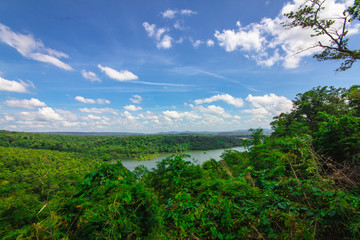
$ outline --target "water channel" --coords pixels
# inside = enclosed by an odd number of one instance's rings
[[[187,160],[192,161],[197,164],[200,164],[212,158],[216,160],[221,160],[220,156],[224,151],[229,149],[216,149],[214,150],[202,150],[190,151],[183,153],[190,155],[190,158],[186,159]],[[173,153],[161,153],[156,156],[156,158],[149,160],[130,160],[126,159],[122,160],[122,164],[131,171],[133,171],[135,167],[140,166],[138,165],[143,165],[150,170],[156,167],[156,163],[160,161],[169,156],[173,155]],[[235,148],[230,148],[231,150],[244,151],[245,151],[245,147],[233,147]]]

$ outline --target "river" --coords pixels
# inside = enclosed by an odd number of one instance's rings
[[[214,150],[204,150],[188,151],[183,153],[186,154],[190,155],[190,158],[186,159],[195,162],[196,164],[200,164],[212,158],[216,160],[221,160],[220,156],[224,151],[229,149],[216,149]],[[122,160],[122,164],[131,171],[133,171],[135,167],[140,166],[138,165],[143,165],[150,170],[156,167],[156,163],[160,161],[169,156],[173,155],[173,153],[161,153],[156,156],[156,158],[149,160],[132,160],[124,159]],[[231,150],[244,151],[245,151],[245,147],[233,147],[235,148],[230,148]]]

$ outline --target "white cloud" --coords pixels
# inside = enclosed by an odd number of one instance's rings
[[[123,108],[129,111],[138,111],[143,109],[139,106],[131,105],[127,105],[129,106],[126,106]]]
[[[95,104],[96,102],[95,100],[91,99],[87,99],[81,96],[77,96],[76,95],[75,100],[86,104]]]
[[[264,41],[266,41],[265,37],[261,36],[261,29],[255,25],[251,25],[241,29],[240,22],[236,22],[240,29],[238,31],[232,30],[225,30],[221,33],[218,31],[215,32],[215,36],[219,42],[220,46],[224,47],[227,52],[231,52],[239,48],[244,51],[249,51],[251,50],[260,51],[262,47]]]
[[[198,99],[193,102],[196,104],[211,103],[217,101],[223,101],[227,103],[236,107],[241,107],[244,105],[244,101],[240,98],[235,98],[232,96],[228,94],[219,94],[208,98],[202,99]]]
[[[166,10],[166,11],[162,13],[163,18],[171,18],[169,19],[175,18],[176,13],[177,15],[177,10],[173,10],[170,9]]]
[[[37,120],[51,121],[62,120],[64,119],[56,112],[51,108],[49,107],[43,107],[45,108],[40,108],[38,111],[38,116]]]
[[[109,77],[115,80],[117,80],[121,82],[124,81],[137,80],[138,78],[138,76],[127,70],[122,70],[118,71],[109,67],[101,66],[103,65],[98,64],[99,69],[103,72]]]
[[[214,41],[210,39],[208,40],[207,40],[206,44],[209,48],[210,47],[214,46]]]
[[[32,86],[33,88],[34,86],[30,81],[28,82],[21,81],[19,82],[15,81],[7,80],[1,77],[0,78],[0,91],[6,91],[22,93],[26,93],[29,91],[25,88]]]
[[[289,20],[282,14],[295,11],[306,1],[302,0],[295,0],[284,5],[278,16],[273,19],[269,18],[264,18],[258,23],[253,23],[243,27],[237,22],[238,29],[224,29],[222,32],[216,31],[215,35],[220,45],[228,52],[239,50],[245,52],[248,56],[256,61],[258,65],[271,66],[278,62],[282,62],[282,65],[286,68],[294,68],[298,67],[300,62],[303,57],[310,56],[323,50],[318,47],[314,48],[319,41],[325,44],[329,44],[329,39],[324,35],[313,37],[310,36],[314,34],[311,29],[303,29],[299,27],[289,29],[285,29],[282,24]],[[348,6],[346,1],[327,0],[324,4],[324,9],[319,12],[320,18],[334,19],[335,21],[330,31],[334,32],[341,29],[343,13]],[[357,33],[360,27],[360,24],[350,24],[348,30],[348,35]]]
[[[25,121],[44,121],[48,122],[55,121],[63,120],[63,117],[62,117],[53,109],[49,107],[44,107],[37,110],[39,111],[36,112],[20,112],[17,116],[16,118]]]
[[[19,99],[14,99],[5,101],[4,104],[10,107],[17,108],[34,109],[40,107],[44,107],[47,105],[43,102],[42,102],[35,98],[31,98],[30,100],[26,99],[21,100]]]
[[[176,10],[169,9],[167,10],[166,11],[161,13],[161,14],[163,18],[167,18],[171,19],[175,18],[177,14],[183,15],[186,16],[196,15],[197,13],[198,12],[188,9],[186,9]]]
[[[193,41],[192,39],[190,40],[194,48],[196,48],[200,46],[200,45],[204,43],[203,41],[199,40]]]
[[[162,49],[160,48],[166,49],[171,48],[173,39],[167,34],[163,35],[168,31],[166,28],[161,28],[157,29],[155,24],[149,24],[148,22],[144,22],[143,25],[144,28],[150,38],[154,39],[157,45],[157,48]]]
[[[83,70],[81,70],[81,73],[84,78],[90,80],[92,82],[101,82],[101,80],[94,72]]]
[[[149,37],[153,37],[155,33],[156,27],[156,25],[154,24],[149,24],[148,22],[144,22],[143,25],[143,26]]]
[[[198,12],[188,9],[182,9],[180,12],[181,15],[188,15],[186,16],[196,15],[197,13]]]
[[[161,40],[157,45],[157,46],[160,50],[161,48],[164,49],[168,49],[172,47],[172,41],[173,39],[168,35],[164,35],[164,36]]]
[[[199,119],[202,117],[197,114],[192,112],[183,112],[181,113],[176,111],[172,111],[166,110],[168,111],[163,111],[163,115],[169,119],[182,119],[184,118],[190,120],[194,120]]]
[[[132,103],[137,103],[138,104],[142,101],[142,97],[139,95],[133,95],[133,98],[130,98],[130,101],[134,102]]]
[[[138,117],[133,116],[130,112],[126,111],[122,114],[122,117],[128,120],[136,120],[140,118]]]
[[[227,117],[230,115],[226,113],[224,108],[223,108],[219,106],[211,105],[207,106],[206,108],[201,106],[200,111],[208,113],[220,115],[226,117]]]
[[[71,66],[58,59],[60,58],[68,58],[68,55],[50,48],[46,48],[42,42],[34,39],[33,35],[26,35],[19,33],[14,32],[8,27],[0,23],[0,40],[6,44],[14,48],[23,56],[27,58],[42,62],[48,63],[56,66],[65,70],[73,70]]]
[[[118,115],[118,110],[111,108],[79,108],[80,113],[81,112],[90,113],[101,114],[106,113],[110,113],[116,115]]]
[[[85,117],[82,118],[85,120],[100,120],[103,118],[100,116],[98,116],[90,114]]]
[[[111,102],[109,100],[105,99],[98,99],[96,100],[97,104],[110,104]]]
[[[76,95],[75,100],[86,104],[110,104],[110,101],[106,99],[95,99],[97,100],[92,99],[88,99],[81,96],[77,96]]]
[[[78,119],[78,116],[72,112],[67,110],[59,109],[55,109],[56,112],[62,115],[62,117],[69,121],[74,121]]]
[[[245,110],[242,112],[249,113],[255,115],[259,118],[265,117],[268,116],[276,116],[284,112],[288,112],[291,110],[292,106],[292,101],[283,96],[278,96],[272,93],[270,95],[266,94],[263,96],[252,96],[250,93],[246,99],[246,101],[250,102],[251,104],[254,108],[252,109]]]

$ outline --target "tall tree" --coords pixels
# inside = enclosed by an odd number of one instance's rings
[[[350,21],[359,18],[359,0],[355,0],[354,6],[343,12],[343,16],[334,16],[330,18],[324,17],[325,6],[326,0],[308,0],[298,8],[296,12],[292,11],[284,14],[289,20],[282,25],[289,28],[300,27],[306,29],[312,29],[313,31],[312,37],[325,36],[326,41],[319,41],[313,46],[314,48],[319,47],[323,49],[321,53],[313,55],[313,57],[320,61],[329,60],[341,60],[343,61],[337,71],[344,71],[352,67],[353,63],[360,59],[360,51],[355,49],[349,49],[347,36]]]

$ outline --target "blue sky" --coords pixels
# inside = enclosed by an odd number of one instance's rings
[[[22,131],[86,131],[139,132],[150,133],[164,131],[224,131],[262,127],[267,129],[274,116],[291,109],[291,101],[297,94],[318,86],[348,87],[358,83],[359,67],[356,63],[351,69],[345,72],[335,72],[340,62],[318,62],[311,57],[319,51],[318,47],[301,52],[318,41],[327,42],[326,38],[311,38],[309,30],[285,29],[280,24],[285,20],[282,13],[297,9],[303,0],[288,1],[270,0],[187,1],[163,0],[154,1],[72,0],[51,1],[43,0],[1,0],[0,8],[0,129]],[[323,16],[335,16],[341,13],[352,1],[327,0]],[[349,26],[350,48],[359,48],[359,23],[353,23]]]

